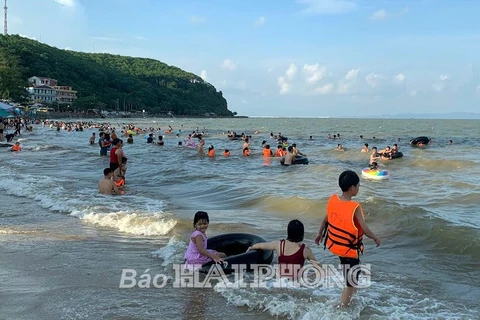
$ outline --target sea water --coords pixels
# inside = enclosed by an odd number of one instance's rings
[[[143,134],[134,137],[134,144],[123,144],[128,159],[127,184],[124,196],[104,196],[98,194],[97,184],[109,162],[108,157],[100,157],[98,144],[88,145],[89,137],[99,129],[67,132],[35,125],[33,132],[24,132],[19,138],[23,150],[16,154],[0,148],[0,308],[3,319],[221,319],[384,319],[480,319],[480,217],[477,212],[480,201],[479,120],[431,120],[259,118],[237,119],[147,119],[110,119],[111,125],[119,130],[123,123],[134,123],[140,127],[160,128],[166,145],[147,144]],[[285,238],[288,221],[299,218],[306,226],[305,240],[321,263],[338,264],[338,259],[313,243],[330,195],[339,192],[337,178],[344,169],[360,172],[368,163],[369,155],[360,152],[364,142],[381,149],[396,142],[405,157],[382,163],[392,176],[386,181],[370,181],[363,178],[357,200],[363,204],[366,222],[383,243],[378,249],[369,238],[364,241],[366,249],[361,261],[372,265],[372,285],[356,294],[349,309],[337,309],[341,288],[245,288],[238,286],[203,288],[174,288],[171,282],[162,288],[119,288],[122,272],[126,269],[153,275],[163,273],[173,280],[172,264],[182,263],[192,226],[193,215],[200,209],[210,214],[209,236],[233,232],[255,233],[270,241]],[[276,158],[266,159],[260,155],[263,139],[276,151],[277,142],[270,138],[270,132],[286,136],[309,158],[309,165],[281,166]],[[205,132],[205,150],[212,144],[217,152],[214,159],[198,155],[195,149],[176,147],[197,127]],[[252,157],[242,157],[242,141],[229,141],[225,133],[230,130],[251,135]],[[415,136],[428,136],[434,140],[427,148],[411,148],[407,142]],[[163,134],[168,125],[183,131],[180,137]],[[231,157],[222,157],[224,148],[231,151]],[[347,151],[334,151],[339,142]],[[326,139],[338,133],[342,139]]]

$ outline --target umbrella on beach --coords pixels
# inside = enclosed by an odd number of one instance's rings
[[[6,117],[11,116],[11,113],[6,110],[2,109],[0,109],[0,117]]]
[[[8,104],[1,102],[0,103],[0,110],[9,110],[13,108],[15,107]]]

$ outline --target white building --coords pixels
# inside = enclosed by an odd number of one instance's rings
[[[56,90],[56,98],[58,103],[61,104],[72,104],[77,98],[76,93],[77,95],[77,91],[71,89],[73,88],[69,86],[55,86],[52,88]]]
[[[30,83],[34,86],[32,87],[41,86],[57,86],[58,82],[56,79],[47,78],[43,77],[33,76],[28,79],[29,83]]]
[[[52,103],[56,101],[57,101],[56,94],[57,96],[57,91],[53,88],[49,86],[45,85],[41,85],[41,86],[32,87],[28,87],[27,90],[30,94],[31,99],[38,102],[43,102]]]

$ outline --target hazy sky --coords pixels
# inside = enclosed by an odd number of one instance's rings
[[[380,114],[463,112],[477,112],[480,101],[480,0],[414,0],[410,1],[342,0],[50,0],[8,0],[9,12],[9,33],[23,35],[63,49],[100,52],[154,58],[199,75],[223,92],[231,110],[248,116],[370,116]]]

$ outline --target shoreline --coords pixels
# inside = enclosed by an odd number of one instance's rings
[[[102,116],[97,114],[89,113],[60,112],[51,112],[47,113],[37,113],[33,118],[44,119],[63,119],[67,118],[72,119],[123,119],[135,118],[139,119],[146,118],[173,118],[171,119],[180,118],[210,119],[213,118],[217,119],[230,118],[250,118],[247,116],[204,116],[182,115],[171,116],[163,114],[150,114],[146,115],[140,114],[139,115],[133,114],[127,116],[121,115],[114,115]]]

